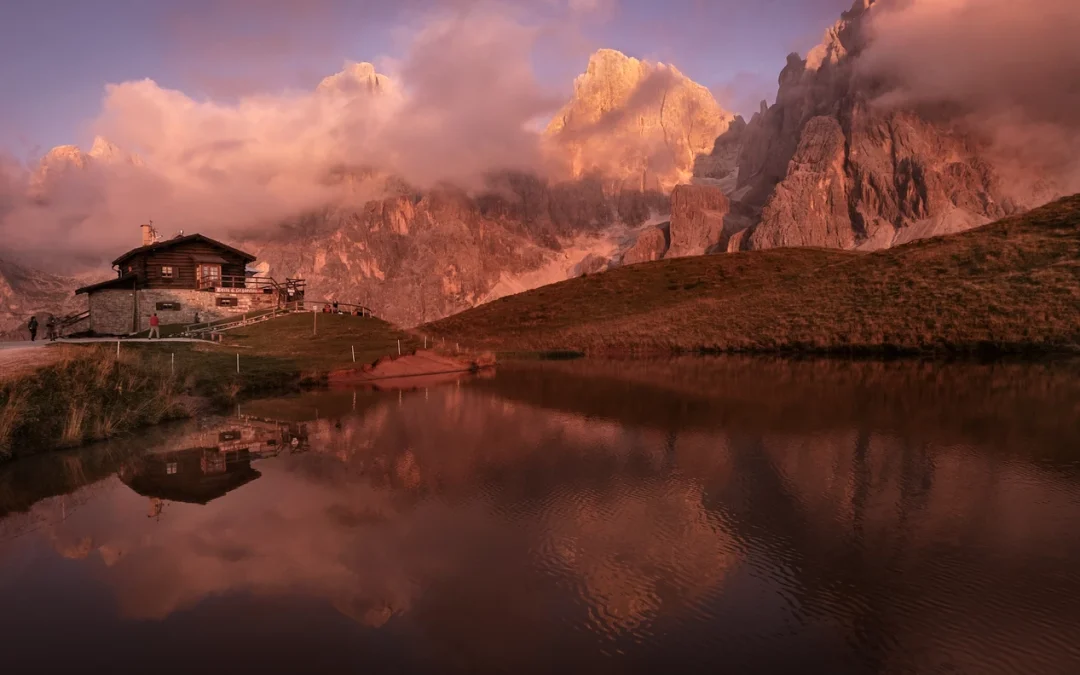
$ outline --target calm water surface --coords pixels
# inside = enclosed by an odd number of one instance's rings
[[[343,672],[1080,673],[1080,372],[1075,365],[950,365],[720,360],[627,363],[577,362],[514,366],[489,377],[411,384],[406,390],[324,392],[242,405],[234,415],[158,430],[77,452],[51,454],[0,467],[0,670],[6,673]]]

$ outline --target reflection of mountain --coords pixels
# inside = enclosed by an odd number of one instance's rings
[[[158,521],[144,517],[127,489],[102,495],[57,529],[56,544],[72,557],[102,558],[96,569],[125,617],[161,619],[172,629],[211,619],[226,608],[255,606],[272,613],[297,596],[371,627],[396,650],[399,640],[415,640],[444,670],[526,671],[540,659],[581,658],[622,651],[630,658],[699,657],[702,671],[785,670],[834,658],[854,672],[932,672],[947,662],[958,672],[993,672],[993,663],[1023,661],[1034,672],[1064,672],[1077,640],[1080,547],[1070,535],[1080,521],[1080,481],[1067,450],[1077,442],[1076,378],[1062,367],[896,364],[721,362],[699,360],[660,364],[556,364],[445,388],[378,396],[351,410],[351,393],[319,395],[318,407],[342,413],[304,423],[311,452],[282,454],[259,464],[260,479],[201,508],[178,503]],[[166,452],[205,445],[184,437]],[[299,630],[297,644],[312,644],[316,638]]]
[[[258,478],[261,474],[251,466],[252,455],[245,449],[233,452],[220,452],[215,449],[192,448],[184,450],[144,456],[122,468],[119,474],[121,480],[135,492],[146,497],[189,503],[206,504]]]

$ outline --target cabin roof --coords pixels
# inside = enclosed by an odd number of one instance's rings
[[[112,288],[130,288],[132,281],[136,278],[136,274],[124,274],[118,277],[76,289],[75,294],[89,293],[100,290],[104,290]]]
[[[112,265],[120,265],[131,258],[140,255],[160,251],[180,245],[199,241],[243,257],[248,262],[256,260],[256,256],[250,254],[200,234],[191,234],[177,237],[130,250],[113,261]]]

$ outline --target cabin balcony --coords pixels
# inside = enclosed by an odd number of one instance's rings
[[[306,284],[303,279],[287,279],[283,282],[279,282],[272,277],[260,276],[223,275],[198,279],[198,289],[204,291],[227,293],[233,294],[238,293],[270,294],[281,293],[287,293],[290,289],[295,294],[302,294]]]

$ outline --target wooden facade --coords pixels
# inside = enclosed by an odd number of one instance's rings
[[[180,237],[137,248],[121,256],[112,263],[121,277],[135,277],[133,289],[190,289],[195,290],[236,285],[242,287],[247,264],[256,260],[254,256],[198,234]]]
[[[110,280],[78,289],[75,293],[88,295],[88,329],[90,333],[102,335],[127,335],[147,330],[152,317],[157,314],[161,326],[198,324],[253,312],[273,310],[283,305],[303,300],[305,284],[303,279],[286,279],[281,283],[270,277],[247,272],[247,265],[255,260],[255,256],[199,234],[181,236],[158,242],[146,236],[150,226],[144,226],[145,244],[122,255],[112,263],[118,276]]]

